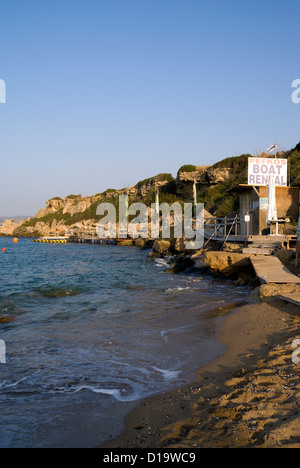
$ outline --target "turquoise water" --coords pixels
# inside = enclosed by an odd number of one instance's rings
[[[215,311],[227,302],[243,300],[248,292],[230,282],[196,274],[172,275],[165,273],[166,263],[165,259],[149,260],[146,251],[131,247],[67,244],[36,244],[21,238],[18,244],[13,244],[12,239],[0,238],[0,318],[12,321],[0,324],[0,339],[6,343],[6,364],[0,364],[0,447],[93,447],[122,431],[124,416],[143,398],[173,388],[193,379],[195,370],[225,351],[216,339],[222,318]]]

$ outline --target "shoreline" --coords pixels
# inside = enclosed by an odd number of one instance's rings
[[[292,360],[293,349],[292,342],[299,337],[300,311],[299,307],[285,302],[275,297],[268,297],[265,302],[248,303],[231,311],[220,328],[219,341],[225,346],[226,352],[219,357],[196,371],[193,382],[176,389],[145,399],[138,404],[125,419],[125,430],[115,438],[101,444],[98,448],[270,448],[300,448],[300,425],[297,421],[300,405],[300,364],[295,364]]]

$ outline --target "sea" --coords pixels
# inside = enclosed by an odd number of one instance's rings
[[[167,274],[167,259],[148,259],[146,250],[128,246],[77,244],[38,244],[22,238],[15,244],[11,238],[0,238],[0,343],[5,346],[5,357],[0,364],[0,448],[85,448],[96,447],[119,434],[124,428],[124,417],[143,399],[193,382],[196,370],[225,352],[218,339],[220,327],[224,320],[224,305],[244,301],[250,292],[246,288],[238,287],[230,280],[219,279],[196,271],[178,274]]]

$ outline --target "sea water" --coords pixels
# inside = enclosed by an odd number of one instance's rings
[[[37,244],[21,238],[16,245],[11,239],[0,238],[0,339],[5,343],[6,355],[5,363],[0,363],[0,447],[93,447],[118,434],[123,428],[124,417],[141,399],[179,386],[193,380],[195,370],[225,352],[217,338],[222,316],[218,311],[228,302],[236,302],[244,299],[249,292],[235,286],[231,281],[218,280],[209,275],[194,273],[173,275],[165,272],[167,264],[165,259],[151,260],[147,258],[147,251],[132,247],[105,246],[81,244]]]

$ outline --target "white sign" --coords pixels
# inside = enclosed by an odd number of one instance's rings
[[[287,186],[287,159],[273,158],[259,158],[250,157],[248,160],[248,185],[261,186],[267,186],[269,182],[269,178],[272,174],[274,177],[274,182],[276,186]]]

